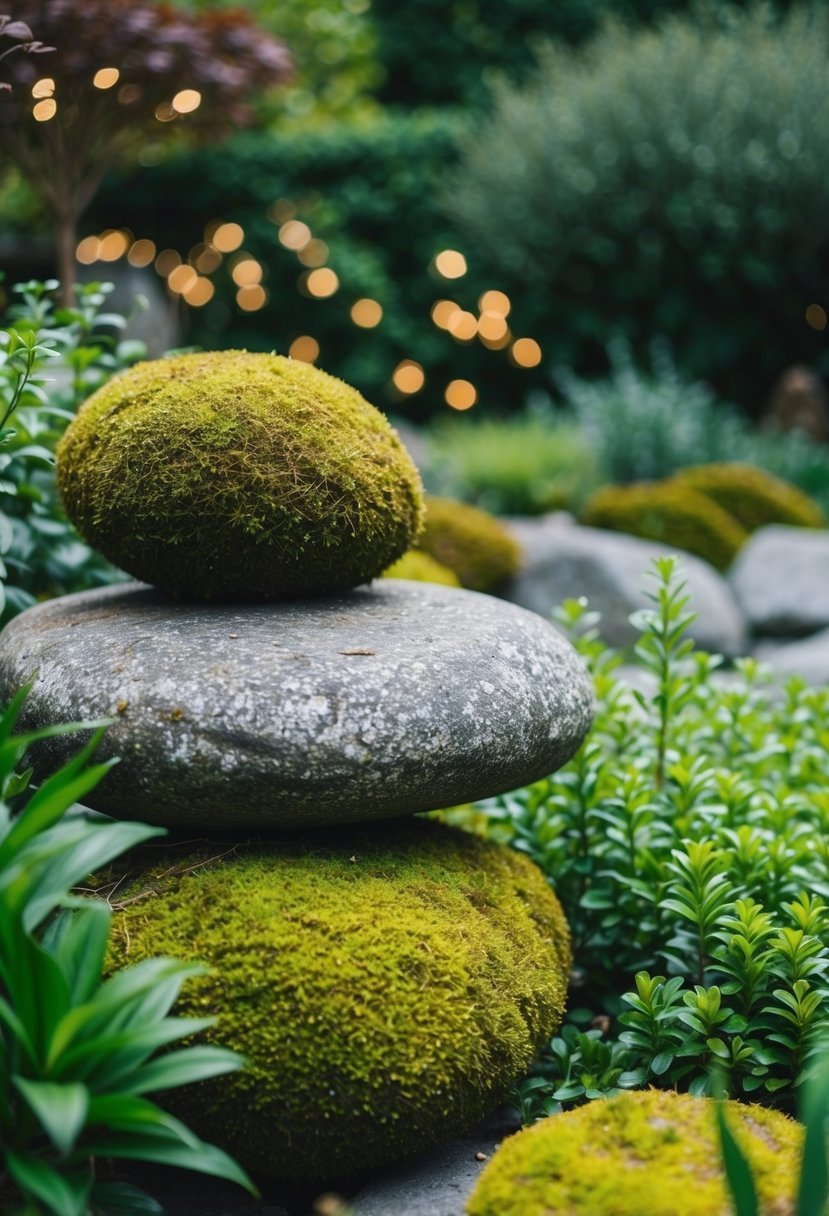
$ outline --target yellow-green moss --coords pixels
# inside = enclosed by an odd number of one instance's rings
[[[504,1141],[483,1172],[467,1205],[468,1216],[677,1216],[727,1216],[731,1209],[721,1168],[713,1102],[654,1089],[597,1101],[569,1113],[550,1117]],[[761,1216],[792,1216],[802,1135],[801,1126],[777,1112],[730,1101],[726,1106],[729,1123],[755,1170]]]
[[[417,470],[387,420],[348,385],[306,364],[275,355],[216,352],[184,355],[136,365],[94,393],[70,425],[58,449],[58,481],[67,512],[83,536],[115,564],[139,578],[185,596],[228,600],[275,599],[345,589],[378,575],[414,542],[421,522],[422,498]]]
[[[519,545],[500,521],[486,511],[449,499],[428,496],[426,503],[426,517],[423,531],[417,546],[455,573],[464,587],[483,592],[494,589],[519,571],[522,561],[522,553]]]
[[[698,555],[720,570],[728,567],[747,538],[747,532],[737,520],[707,496],[677,481],[606,487],[591,498],[584,509],[582,519],[585,524],[618,531],[653,540]]]
[[[568,931],[558,902],[537,867],[516,853],[431,821],[414,820],[293,841],[167,851],[128,885],[112,931],[114,965],[159,954],[206,961],[212,973],[189,984],[178,1006],[182,1015],[218,1015],[208,1040],[238,1049],[250,1060],[244,1072],[180,1092],[169,1105],[199,1132],[232,1152],[256,1174],[292,1179],[330,1179],[418,1152],[470,1127],[500,1100],[562,1017],[570,959]]]
[[[792,484],[774,476],[763,470],[747,464],[723,462],[691,467],[678,474],[675,480],[706,496],[728,512],[750,533],[763,525],[776,524],[813,528],[824,528],[827,524],[826,517],[816,502]]]
[[[424,552],[413,548],[407,552],[383,573],[383,577],[428,582],[457,587],[461,586],[460,580],[454,572]]]

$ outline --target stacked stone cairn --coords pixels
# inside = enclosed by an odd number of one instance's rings
[[[475,592],[405,580],[372,581],[411,547],[422,523],[419,476],[393,429],[354,389],[310,366],[274,355],[228,352],[184,355],[137,365],[94,394],[67,430],[58,453],[58,478],[66,509],[85,539],[139,581],[46,601],[15,619],[0,639],[1,695],[31,683],[23,725],[112,718],[99,755],[121,757],[89,800],[102,813],[164,825],[170,834],[125,865],[117,890],[112,965],[160,954],[206,963],[179,1003],[180,1014],[216,1018],[205,1038],[242,1051],[249,1063],[240,1073],[177,1091],[169,1105],[198,1132],[233,1153],[257,1178],[329,1182],[417,1152],[469,1128],[496,1106],[561,1020],[570,961],[568,932],[559,904],[537,868],[515,852],[414,814],[500,793],[544,776],[568,760],[588,730],[593,703],[588,679],[572,649],[542,617]],[[45,768],[72,755],[78,740],[50,739],[36,759]]]

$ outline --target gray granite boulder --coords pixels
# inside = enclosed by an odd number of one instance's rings
[[[752,629],[759,635],[801,636],[829,627],[829,530],[806,529],[772,524],[756,531],[741,550],[729,572],[731,584]]]
[[[21,723],[26,726],[114,716],[98,756],[122,759],[87,800],[96,808],[121,817],[136,817],[187,831],[288,828],[393,817],[463,802],[518,787],[556,769],[572,755],[591,725],[592,682],[574,651],[544,619],[488,596],[424,583],[389,580],[324,599],[266,605],[220,606],[179,604],[140,583],[102,589],[45,602],[16,617],[0,636],[0,698],[7,700],[22,684],[33,681]],[[55,763],[77,749],[77,739],[61,737],[41,745],[40,762]]]
[[[654,557],[677,551],[649,541],[606,530],[580,526],[562,512],[547,517],[506,521],[525,552],[524,570],[500,592],[506,599],[547,617],[563,599],[586,597],[592,610],[601,612],[601,635],[611,646],[631,646],[639,635],[630,622],[631,613],[651,605],[645,594]],[[711,565],[688,553],[679,552],[695,619],[688,633],[704,649],[732,657],[745,653],[746,640],[743,616],[728,583]]]
[[[780,643],[765,641],[758,645],[755,651],[755,657],[767,665],[777,675],[782,677],[800,676],[813,686],[829,685],[829,627],[808,637],[795,641]]]

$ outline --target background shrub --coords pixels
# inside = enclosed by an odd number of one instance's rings
[[[763,525],[775,524],[816,528],[826,527],[826,518],[818,505],[806,495],[788,483],[752,466],[738,463],[720,463],[693,467],[683,470],[676,480],[679,485],[686,486],[709,498],[733,517],[750,533]]]
[[[669,336],[684,369],[707,378],[743,405],[755,410],[782,366],[798,361],[827,366],[823,304],[829,257],[829,185],[820,167],[829,159],[829,98],[824,83],[829,48],[829,13],[819,5],[778,16],[769,9],[667,15],[656,31],[611,24],[578,54],[565,47],[546,48],[536,80],[524,87],[501,85],[492,116],[462,139],[462,163],[446,189],[446,210],[460,227],[472,256],[519,296],[529,320],[555,361],[582,369],[598,367],[609,332],[620,329],[641,353],[655,333]],[[819,305],[811,328],[805,314],[810,304]]]
[[[426,501],[426,514],[424,528],[416,543],[418,547],[456,575],[464,588],[488,593],[503,583],[520,569],[522,558],[520,546],[499,520],[478,508],[448,499],[428,497]]]

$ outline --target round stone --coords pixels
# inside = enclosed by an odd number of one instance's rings
[[[540,869],[516,852],[433,822],[412,820],[329,831],[278,843],[205,843],[197,848],[164,848],[131,874],[116,866],[118,897],[111,934],[111,963],[115,968],[161,954],[206,964],[206,973],[188,983],[176,1008],[180,1015],[217,1018],[205,1038],[243,1053],[248,1065],[239,1073],[164,1096],[164,1103],[199,1133],[235,1155],[255,1176],[328,1181],[415,1154],[473,1126],[500,1101],[562,1019],[570,960],[569,936],[560,906]]]
[[[68,514],[86,540],[128,573],[186,598],[234,602],[294,598],[349,588],[378,575],[414,543],[422,518],[422,495],[417,470],[387,420],[352,387],[310,365],[276,355],[227,351],[187,354],[138,364],[111,380],[89,398],[67,430],[58,448],[57,478]]]
[[[266,605],[224,606],[179,604],[150,588],[130,584],[50,600],[20,615],[0,634],[0,697],[7,699],[24,684],[33,683],[21,719],[23,727],[113,717],[97,758],[121,757],[88,800],[94,807],[121,818],[135,817],[182,830],[277,829],[384,818],[455,805],[516,788],[558,769],[576,750],[592,722],[592,681],[572,647],[548,622],[531,612],[475,592],[401,580],[386,580],[327,599]],[[36,758],[53,766],[76,751],[78,738],[59,736],[42,744]]]

